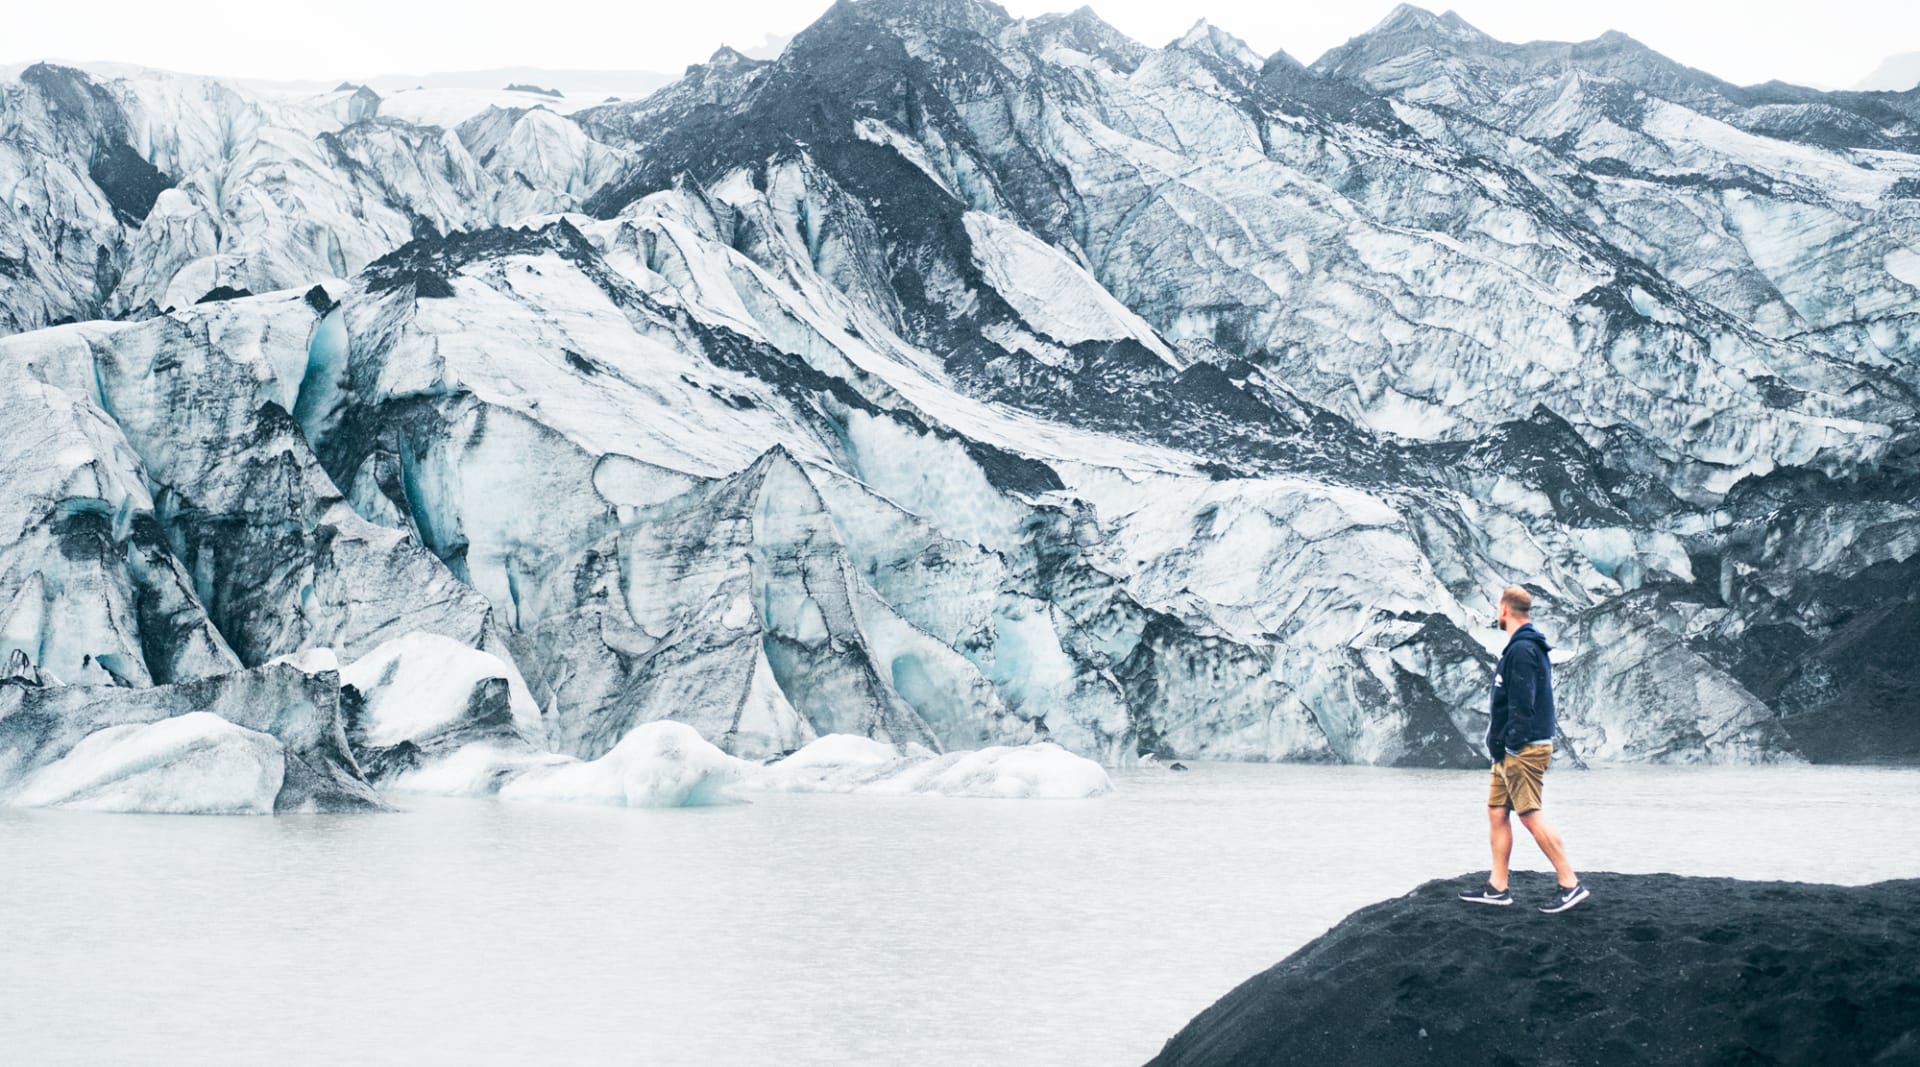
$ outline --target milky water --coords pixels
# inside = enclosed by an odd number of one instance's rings
[[[0,1047],[7,1062],[604,1062],[678,1064],[1132,1064],[1147,1058],[1196,1011],[1361,906],[1434,877],[1484,869],[1483,773],[1203,764],[1185,775],[1149,769],[1118,774],[1116,795],[1084,803],[773,796],[735,807],[660,811],[469,801],[411,801],[401,816],[211,818],[0,811]],[[1854,769],[1631,769],[1553,773],[1547,799],[1578,864],[1603,869],[1859,883],[1920,875],[1920,772]],[[1518,867],[1544,866],[1522,834]],[[1512,922],[1553,921],[1516,907]]]

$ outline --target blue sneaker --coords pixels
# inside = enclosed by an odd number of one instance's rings
[[[1514,902],[1509,890],[1496,890],[1490,883],[1479,890],[1460,894],[1459,899],[1466,902],[1499,906],[1509,906]]]
[[[1573,888],[1560,888],[1548,904],[1539,908],[1540,912],[1551,914],[1566,911],[1586,900],[1590,895],[1583,885],[1577,883]]]

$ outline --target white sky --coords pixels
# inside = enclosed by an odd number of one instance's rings
[[[333,0],[321,5],[249,0],[10,0],[0,41],[0,64],[39,59],[111,60],[222,76],[324,80],[513,66],[678,71],[724,42],[745,49],[801,29],[827,8],[827,0],[640,0],[508,0]],[[1611,0],[1571,3],[1560,0],[1444,0],[1423,6],[1452,9],[1493,36],[1508,40],[1581,40],[1620,28],[1673,58],[1742,84],[1776,78],[1824,87],[1847,87],[1864,78],[1889,54],[1920,51],[1920,3],[1915,0]],[[1303,62],[1375,24],[1394,6],[1393,0],[1329,4],[1310,0],[1094,0],[1092,6],[1109,22],[1147,45],[1174,40],[1200,15],[1245,39],[1262,54],[1283,48]],[[1077,0],[1001,0],[1013,14],[1027,16],[1079,6]]]

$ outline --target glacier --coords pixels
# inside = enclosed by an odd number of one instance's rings
[[[1129,40],[1087,11],[1020,19],[979,0],[852,0],[835,6],[770,61],[725,50],[646,98],[585,107],[516,94],[277,93],[143,68],[31,64],[0,71],[0,660],[0,799],[38,780],[164,806],[153,784],[273,761],[247,736],[158,724],[207,710],[283,748],[272,809],[380,807],[404,791],[653,804],[730,796],[818,761],[832,790],[1091,796],[1098,769],[1145,757],[1475,766],[1497,590],[1524,581],[1562,658],[1562,746],[1578,761],[1749,762],[1920,759],[1912,665],[1879,649],[1920,623],[1920,95],[1727,86],[1624,37],[1519,46],[1410,6],[1308,67],[1206,24],[1159,48]],[[212,806],[257,807],[268,778],[235,771],[246,784]]]

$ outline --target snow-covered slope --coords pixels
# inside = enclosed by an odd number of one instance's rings
[[[1589,41],[1515,44],[1496,40],[1450,12],[1440,15],[1403,3],[1374,28],[1319,57],[1312,69],[1331,79],[1357,82],[1413,102],[1458,109],[1499,108],[1507,94],[1529,82],[1581,74],[1615,82],[1755,133],[1834,148],[1914,148],[1920,133],[1913,120],[1920,115],[1920,94],[1909,92],[1824,92],[1777,81],[1741,88],[1669,59],[1622,32],[1611,31]],[[1912,90],[1914,85],[1888,85],[1877,89]]]
[[[224,690],[289,655],[329,682],[345,781],[613,796],[657,755],[635,732],[662,719],[686,724],[733,757],[773,757],[839,734],[942,753],[1049,741],[1110,764],[1156,755],[1466,766],[1476,759],[1498,588],[1528,583],[1561,659],[1564,745],[1587,760],[1757,761],[1909,751],[1914,665],[1893,659],[1863,688],[1841,665],[1877,640],[1911,638],[1920,594],[1920,169],[1906,97],[1725,87],[1619,38],[1566,46],[1500,44],[1457,19],[1407,9],[1309,69],[1204,24],[1158,50],[1129,41],[1086,11],[1019,21],[976,0],[857,0],[837,5],[769,62],[724,49],[648,99],[565,113],[538,101],[429,115],[363,90],[269,97],[188,76],[30,66],[0,86],[0,396],[0,648],[21,698],[58,709],[67,686]],[[85,739],[39,725],[32,752],[0,767],[116,797],[148,795],[115,767],[260,764],[261,743],[198,728]],[[265,778],[218,801],[257,808]],[[160,722],[161,704],[92,727]]]

